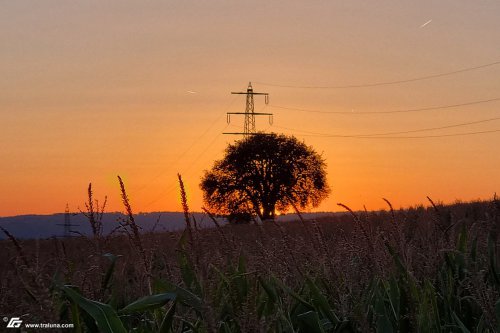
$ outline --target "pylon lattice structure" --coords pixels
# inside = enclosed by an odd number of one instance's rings
[[[245,112],[227,112],[227,121],[229,125],[231,119],[231,115],[244,115],[244,132],[226,132],[222,134],[244,135],[246,137],[255,133],[256,131],[255,116],[262,116],[266,115],[269,116],[269,123],[272,124],[273,118],[273,113],[254,112],[254,95],[264,95],[265,99],[266,106],[269,102],[269,93],[254,92],[250,81],[246,92],[231,92],[231,94],[239,94],[246,95],[246,105]]]
[[[69,207],[67,204],[64,216],[64,224],[57,224],[58,226],[62,226],[64,227],[64,231],[62,237],[67,238],[73,236],[73,232],[72,227],[76,226],[80,226],[76,224],[71,224],[71,220],[70,219],[71,215],[69,211]]]

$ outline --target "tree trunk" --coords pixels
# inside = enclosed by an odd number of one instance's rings
[[[262,218],[263,222],[265,220],[274,220],[275,216],[275,212],[274,205],[267,205],[263,207]]]

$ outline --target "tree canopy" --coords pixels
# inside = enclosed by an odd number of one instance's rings
[[[322,157],[310,147],[291,136],[272,134],[257,133],[227,146],[224,158],[215,162],[213,168],[209,171],[205,171],[200,186],[204,193],[204,201],[212,210],[219,214],[245,214],[258,215],[262,220],[269,219],[274,219],[276,210],[285,211],[292,205],[303,209],[309,206],[317,206],[330,192],[326,179],[326,164]]]

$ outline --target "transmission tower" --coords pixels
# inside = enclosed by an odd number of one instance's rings
[[[270,113],[254,112],[254,95],[264,95],[266,106],[269,102],[269,94],[267,93],[254,92],[250,81],[246,92],[231,92],[231,94],[239,94],[246,95],[246,105],[245,112],[227,112],[227,121],[229,125],[231,119],[231,115],[244,115],[244,132],[226,132],[222,134],[242,135],[246,136],[253,135],[256,131],[255,120],[255,116],[260,116],[265,115],[269,116],[269,123],[272,124],[274,114]]]
[[[73,231],[71,227],[78,226],[80,225],[75,224],[71,224],[71,220],[70,219],[71,215],[69,211],[69,207],[67,203],[64,216],[64,224],[56,224],[59,226],[63,226],[64,228],[63,236],[61,237],[67,238],[73,236],[72,233]]]

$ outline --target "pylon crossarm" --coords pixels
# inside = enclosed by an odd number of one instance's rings
[[[257,133],[253,133],[235,132],[224,132],[221,134],[230,135],[273,135],[273,133],[263,133],[261,132]]]
[[[231,94],[235,94],[252,95],[264,95],[269,96],[269,93],[265,93],[253,92],[231,92]]]
[[[246,105],[245,112],[227,112],[227,123],[229,124],[231,121],[230,115],[245,115],[243,127],[244,131],[240,133],[241,132],[222,133],[224,134],[251,135],[256,132],[255,116],[269,116],[269,123],[272,124],[272,113],[254,112],[254,95],[263,95],[265,98],[265,104],[269,103],[269,93],[254,92],[250,81],[246,92],[230,92],[233,94],[246,95]]]
[[[257,115],[274,115],[271,113],[263,113],[257,112],[253,112],[250,114]],[[227,113],[228,115],[233,114],[248,114],[245,112],[229,112]]]

